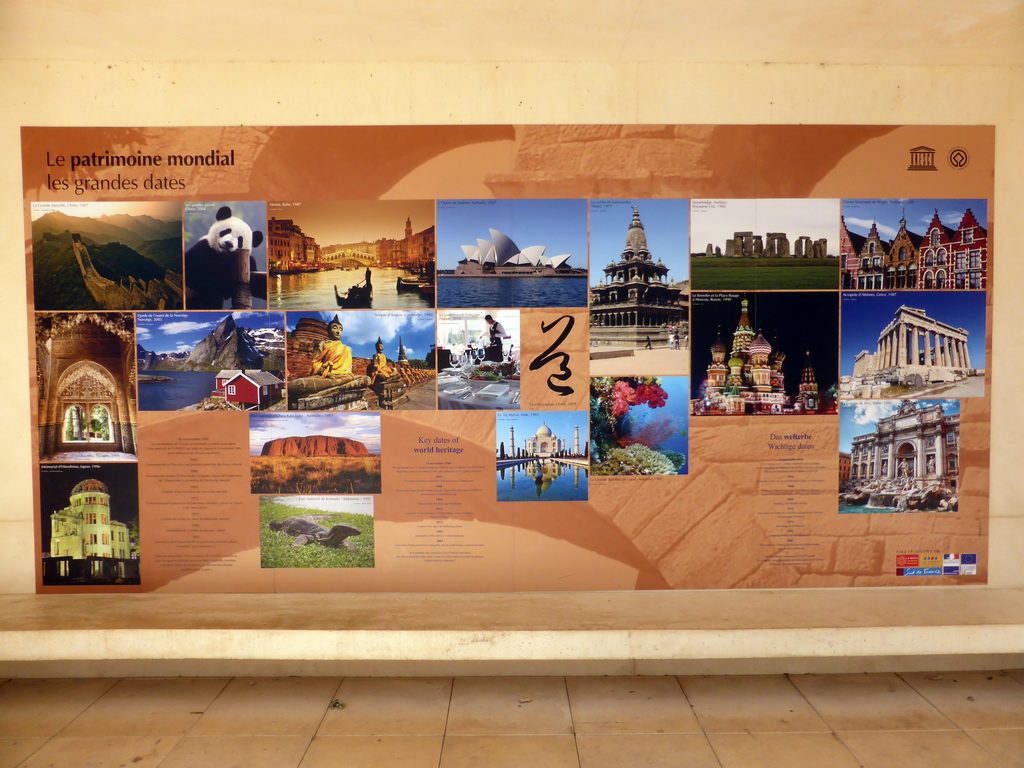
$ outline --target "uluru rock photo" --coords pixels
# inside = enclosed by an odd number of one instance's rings
[[[292,436],[270,440],[263,444],[261,455],[266,456],[291,456],[314,457],[353,456],[368,456],[369,452],[363,443],[352,439],[325,435],[311,435],[307,436]]]

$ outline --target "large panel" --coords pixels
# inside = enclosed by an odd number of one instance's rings
[[[542,125],[206,128],[26,128],[22,130],[31,354],[36,373],[34,429],[38,591],[494,591],[947,585],[987,582],[991,332],[993,128],[937,126],[804,126]]]

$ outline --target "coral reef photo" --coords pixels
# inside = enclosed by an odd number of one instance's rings
[[[593,475],[665,475],[688,474],[688,403],[689,377],[604,377],[591,379],[590,405],[591,470]]]

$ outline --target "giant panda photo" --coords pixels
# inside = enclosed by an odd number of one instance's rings
[[[250,201],[229,202],[185,202],[184,226],[187,248],[185,255],[185,305],[187,309],[230,309],[267,308],[266,275],[267,264],[265,231],[266,227],[266,206],[264,202]],[[235,277],[237,259],[241,250],[249,250],[249,289],[237,290]],[[250,306],[236,306],[241,295],[243,305],[251,292]]]

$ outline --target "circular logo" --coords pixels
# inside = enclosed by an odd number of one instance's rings
[[[948,161],[951,166],[955,168],[963,168],[967,166],[970,160],[967,151],[959,146],[951,150],[948,156]]]

